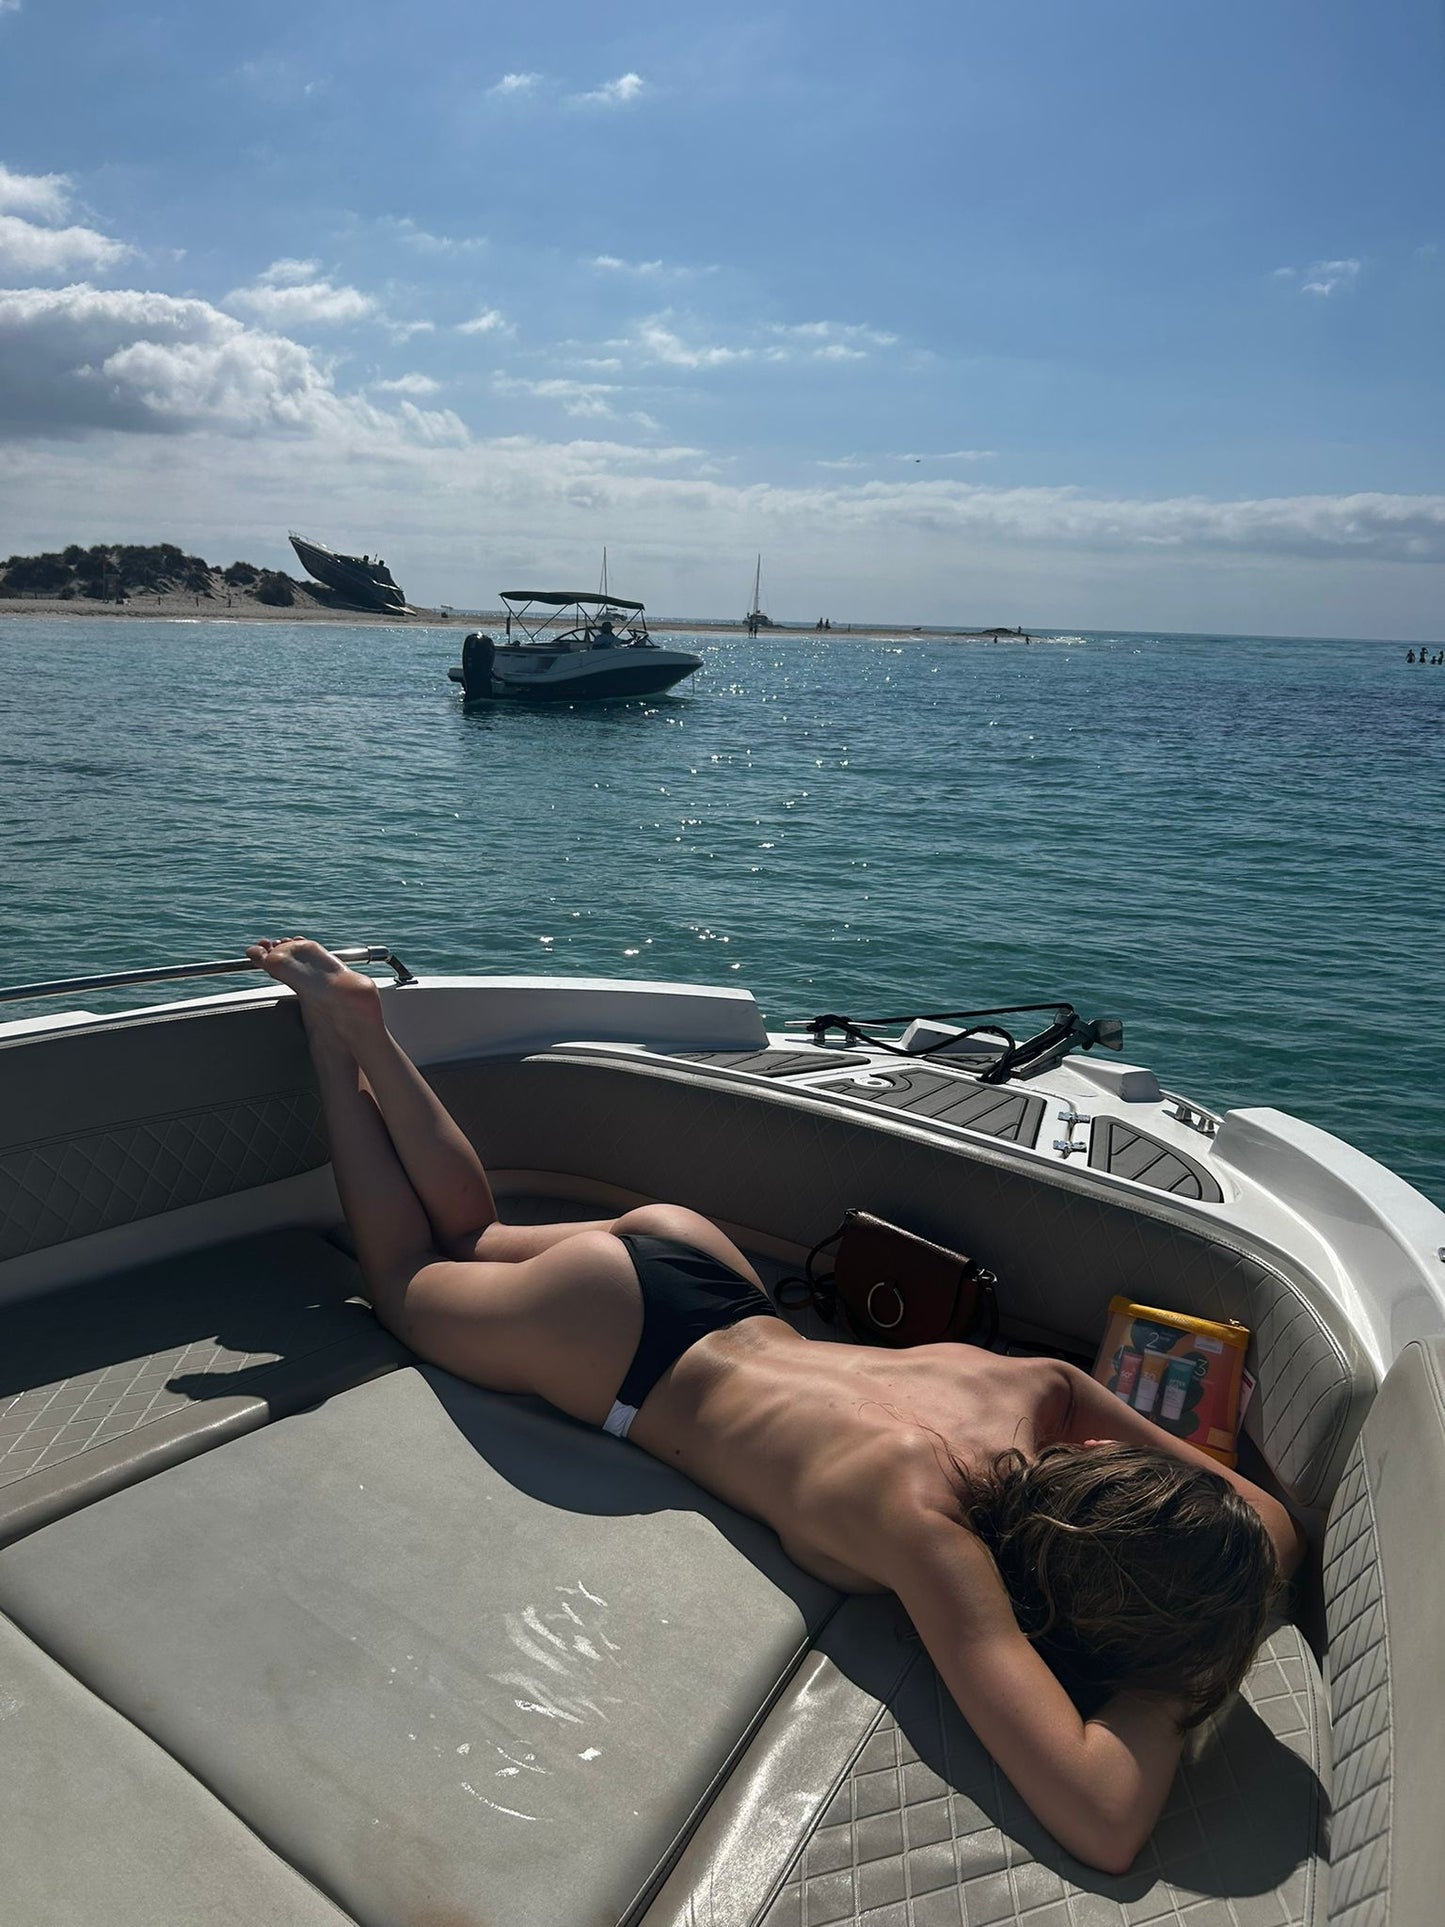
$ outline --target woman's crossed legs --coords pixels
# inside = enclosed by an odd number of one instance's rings
[[[536,1393],[576,1417],[598,1425],[605,1418],[636,1350],[642,1329],[642,1298],[630,1257],[614,1231],[680,1239],[753,1279],[747,1260],[711,1222],[684,1207],[648,1204],[613,1219],[535,1226],[506,1225],[499,1221],[487,1176],[472,1146],[386,1028],[376,985],[307,940],[290,939],[251,945],[247,955],[299,998],[325,1111],[337,1185],[371,1303],[382,1323],[423,1358],[493,1390]]]

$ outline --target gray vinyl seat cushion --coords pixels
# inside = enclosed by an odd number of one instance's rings
[[[0,1607],[83,1682],[200,1778],[254,1832],[366,1927],[436,1920],[526,1927],[621,1920],[650,1889],[838,1596],[790,1564],[774,1536],[635,1449],[524,1400],[500,1398],[430,1369],[403,1368],[103,1499],[0,1551]]]
[[[267,1233],[196,1251],[0,1307],[0,1545],[103,1494],[400,1362],[411,1355],[384,1332],[360,1297],[356,1264],[316,1232],[294,1229]]]
[[[0,1618],[0,1916],[16,1927],[344,1927],[345,1917],[149,1738],[81,1685],[7,1621]]]

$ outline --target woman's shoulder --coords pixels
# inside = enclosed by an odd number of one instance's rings
[[[968,1524],[956,1494],[929,1490],[921,1483],[889,1509],[883,1531],[871,1563],[881,1582],[911,1609],[920,1601],[949,1602],[952,1612],[963,1612],[974,1604],[986,1622],[1003,1624],[998,1607],[1008,1604],[991,1554]]]

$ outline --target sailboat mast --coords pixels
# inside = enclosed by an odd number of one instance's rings
[[[599,594],[606,596],[608,592],[608,574],[607,549],[604,545],[600,583],[599,581]]]
[[[746,618],[746,628],[749,636],[756,636],[760,625],[761,616],[760,595],[761,569],[761,554],[758,553],[752,605]]]

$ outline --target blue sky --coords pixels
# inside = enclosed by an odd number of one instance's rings
[[[87,0],[0,0],[0,552],[103,539],[172,539],[217,559],[284,560],[287,526],[386,556],[413,598],[478,607],[521,576],[591,584],[607,544],[614,585],[662,611],[739,614],[760,551],[774,616],[1433,637],[1445,632],[1445,391],[1440,368],[1445,299],[1445,30],[1435,1],[1054,0],[879,6],[478,5],[457,0],[120,8]]]

